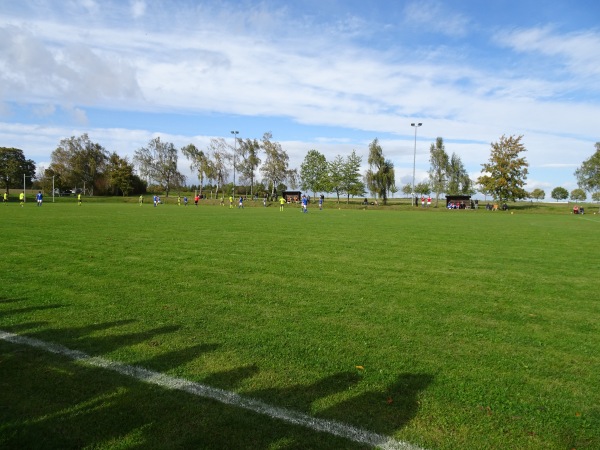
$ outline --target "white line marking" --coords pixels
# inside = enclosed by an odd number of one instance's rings
[[[235,393],[163,374],[140,367],[123,364],[98,357],[93,357],[82,352],[70,349],[64,346],[10,333],[0,330],[0,339],[19,345],[26,345],[64,356],[87,365],[106,369],[152,384],[171,389],[183,391],[200,397],[212,399],[221,403],[241,408],[295,425],[299,425],[319,432],[323,432],[350,440],[360,444],[365,444],[387,450],[423,450],[422,448],[406,442],[396,440],[390,437],[375,433],[336,421],[321,419],[288,409],[272,406],[261,401],[243,397]]]

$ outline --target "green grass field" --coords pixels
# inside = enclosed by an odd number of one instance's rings
[[[600,215],[573,216],[564,211],[518,208],[513,212],[423,210],[339,209],[332,207],[302,215],[297,207],[231,209],[217,206],[184,206],[87,201],[79,208],[73,199],[37,207],[33,203],[1,205],[0,329],[128,365],[137,366],[228,391],[309,416],[339,422],[430,449],[600,449],[600,290],[599,271]],[[37,348],[0,339],[0,448],[255,448],[260,449],[361,448],[365,445],[211,400],[157,386]]]

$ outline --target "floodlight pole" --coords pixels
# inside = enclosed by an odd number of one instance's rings
[[[233,166],[233,197],[237,196],[236,195],[235,192],[236,180],[235,182],[236,170],[236,160],[237,140],[237,136],[239,133],[239,131],[231,131],[231,135],[232,133],[234,137],[234,145]]]
[[[415,201],[415,178],[416,156],[416,147],[417,131],[418,127],[422,126],[422,123],[411,123],[411,126],[415,128],[414,148],[413,163],[412,189],[412,203],[414,207]]]

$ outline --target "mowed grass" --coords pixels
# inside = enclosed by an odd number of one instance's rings
[[[317,417],[335,420],[431,449],[567,449],[600,448],[600,294],[599,269],[600,215],[536,214],[477,211],[328,209],[301,214],[297,207],[232,209],[216,206],[187,207],[85,202],[83,206],[64,203],[0,207],[2,230],[0,269],[0,330],[29,336],[97,356],[191,380]],[[40,350],[0,341],[0,447],[91,448],[362,448],[359,444],[208,400],[154,386]]]

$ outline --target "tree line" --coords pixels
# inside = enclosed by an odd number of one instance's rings
[[[223,196],[233,192],[234,184],[237,193],[256,195],[274,195],[281,190],[301,188],[307,192],[335,193],[337,199],[363,196],[368,191],[385,204],[389,196],[397,192],[394,163],[385,156],[377,137],[369,144],[367,173],[361,174],[362,158],[354,149],[348,156],[338,155],[330,161],[316,149],[309,150],[298,170],[289,167],[289,156],[280,143],[273,140],[272,132],[265,132],[261,140],[235,137],[233,146],[223,138],[213,138],[203,150],[190,143],[180,149],[158,137],[151,139],[147,145],[136,150],[131,160],[107,151],[103,146],[90,140],[87,134],[63,139],[52,153],[50,166],[37,172],[35,162],[26,158],[22,149],[0,147],[0,180],[5,190],[34,185],[47,192],[54,188],[61,191],[77,188],[90,195],[136,195],[152,189],[167,193],[185,187],[186,178],[178,169],[179,153],[185,157],[198,177],[200,194],[208,187]],[[502,136],[498,142],[492,142],[489,160],[482,165],[481,176],[471,181],[459,156],[454,153],[449,157],[442,137],[430,145],[428,178],[414,185],[408,184],[401,189],[405,195],[428,195],[435,193],[436,206],[441,195],[471,195],[478,191],[499,201],[516,200],[528,198],[543,199],[546,193],[539,188],[528,193],[524,188],[528,173],[528,163],[523,155],[526,150],[522,142],[523,136]],[[570,193],[571,200],[580,201],[587,198],[586,192],[591,192],[593,200],[600,201],[600,141],[595,146],[595,153],[576,170],[575,174],[579,188]],[[551,194],[552,198],[563,201],[570,195],[563,187],[556,187]],[[257,171],[263,176],[261,182],[256,179]],[[229,183],[231,173],[235,179]]]

